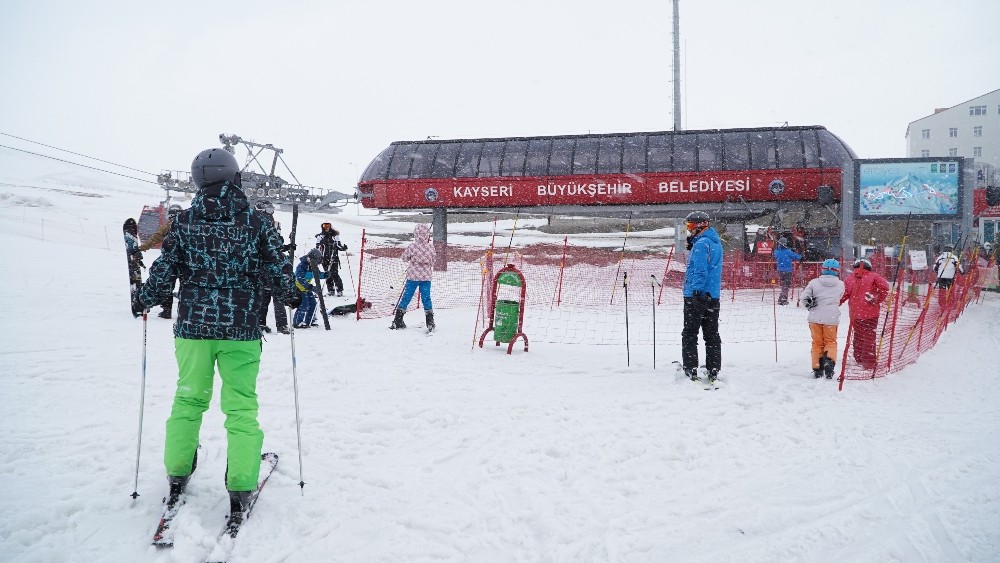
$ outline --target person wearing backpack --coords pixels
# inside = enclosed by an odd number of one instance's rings
[[[802,293],[802,301],[808,312],[807,320],[810,330],[812,343],[811,352],[811,364],[814,378],[819,378],[825,376],[828,380],[833,378],[837,355],[837,336],[840,318],[840,300],[845,290],[845,283],[840,280],[840,263],[834,259],[826,259],[821,266],[821,274],[809,282]]]

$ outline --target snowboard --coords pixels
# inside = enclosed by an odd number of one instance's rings
[[[123,235],[126,248],[126,256],[128,269],[130,288],[130,311],[132,300],[135,294],[140,288],[142,283],[141,270],[145,268],[139,248],[138,229],[135,219],[129,218],[123,223]]]

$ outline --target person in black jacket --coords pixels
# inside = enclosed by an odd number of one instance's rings
[[[340,260],[338,251],[345,251],[349,248],[339,240],[339,231],[333,229],[331,223],[322,223],[320,233],[316,235],[316,247],[322,254],[322,262],[326,278],[327,293],[331,295],[343,296],[343,282],[339,274]]]
[[[270,333],[270,329],[267,325],[267,318],[270,305],[273,299],[274,309],[275,325],[278,332],[284,334],[290,334],[288,326],[287,314],[282,304],[276,295],[272,296],[270,289],[262,285],[260,289],[261,293],[260,298],[260,327],[263,332]],[[272,220],[280,237],[281,231],[281,225],[273,218],[274,206],[269,200],[259,200],[254,205],[254,209],[260,212]],[[295,245],[291,244],[287,244],[281,247],[282,252],[286,252],[290,250],[294,251]]]
[[[289,258],[281,252],[282,240],[271,220],[251,208],[241,188],[240,168],[232,154],[218,147],[198,153],[192,164],[192,180],[199,189],[190,208],[177,214],[164,241],[160,257],[151,265],[148,280],[133,297],[132,314],[141,315],[144,310],[163,301],[178,279],[180,284],[177,320],[174,325],[175,351],[179,371],[173,406],[166,424],[164,460],[168,477],[167,510],[176,505],[194,469],[202,418],[210,403],[216,365],[222,382],[220,404],[225,415],[228,440],[226,482],[230,498],[229,533],[234,534],[244,519],[252,491],[257,487],[264,437],[257,420],[258,405],[256,388],[261,352],[258,302],[261,283],[288,305],[297,308],[299,297],[295,289]]]

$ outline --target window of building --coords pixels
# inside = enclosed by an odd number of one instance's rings
[[[921,150],[921,157],[929,157],[930,155],[930,151],[928,150]]]
[[[774,133],[770,131],[750,132],[751,169],[772,169],[777,168],[777,163],[775,149]]]
[[[779,168],[802,168],[804,165],[804,156],[800,132],[796,130],[789,131],[785,130],[779,130],[775,132]]]
[[[802,130],[802,136],[805,160],[805,164],[807,168],[812,168],[821,167],[822,163],[820,158],[819,143],[816,130]],[[728,152],[727,159],[728,161]]]
[[[452,177],[454,173],[455,165],[461,143],[443,143],[435,155],[432,171],[432,177],[441,178]]]
[[[408,178],[412,159],[412,154],[415,148],[414,144],[400,144],[397,148],[389,167],[388,179],[403,179]]]
[[[522,176],[524,171],[526,152],[528,145],[528,141],[524,140],[512,140],[507,142],[507,144],[501,164],[501,176]]]
[[[661,135],[650,135],[647,144],[647,157],[648,171],[653,172],[672,171],[672,136],[669,134]]]
[[[600,140],[598,155],[597,169],[598,173],[619,173],[622,169],[622,139],[619,137],[605,137]]]
[[[921,131],[921,138],[924,139],[929,139],[930,137],[930,129],[924,129],[922,130]]]
[[[622,168],[622,173],[637,173],[646,172],[647,149],[646,144],[647,137],[644,135],[626,137],[623,141]]]
[[[958,137],[958,128],[949,128],[949,137]]]
[[[504,141],[491,141],[485,143],[480,158],[478,166],[478,177],[494,177],[500,175],[500,165],[505,143]]]
[[[693,171],[697,170],[697,134],[692,134],[679,133],[674,135],[673,160],[673,171]],[[650,160],[650,171],[653,171],[652,164],[652,160]]]
[[[723,140],[725,155],[725,163],[724,168],[727,170],[744,170],[749,168],[749,144],[746,132],[732,132],[723,134]]]
[[[455,177],[473,177],[477,176],[479,160],[485,144],[481,142],[463,142],[460,147],[457,161],[455,169]]]
[[[975,126],[973,129],[973,136],[976,137],[981,137],[983,128],[982,126]]]
[[[722,141],[721,134],[717,133],[704,133],[698,135],[698,162],[699,170],[719,170],[722,166]]]
[[[599,142],[599,138],[583,138],[577,140],[576,146],[573,156],[573,174],[592,174],[596,173]]]
[[[987,105],[978,105],[976,106],[969,106],[969,115],[971,116],[986,115],[986,111]]]
[[[553,141],[548,171],[548,175],[568,175],[572,173],[572,157],[574,150],[576,139],[572,138],[554,139]]]
[[[431,173],[435,160],[435,156],[441,145],[438,143],[426,143],[417,145],[413,153],[412,162],[409,173],[409,178],[422,178],[431,177]]]
[[[526,160],[525,175],[532,176],[544,176],[547,172],[548,165],[552,142],[552,139],[531,139],[529,143]]]
[[[953,157],[958,156],[958,149],[956,148],[951,148],[948,150],[949,156]]]
[[[982,147],[973,147],[973,156],[976,157],[981,157],[982,155]]]

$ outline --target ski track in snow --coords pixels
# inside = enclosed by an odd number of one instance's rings
[[[258,386],[266,450],[278,451],[282,459],[232,553],[235,561],[715,561],[996,561],[1000,556],[1000,429],[1000,386],[996,386],[1000,297],[989,293],[944,334],[937,348],[900,373],[872,382],[848,382],[841,394],[833,381],[806,378],[807,345],[783,347],[778,362],[758,344],[723,343],[723,389],[708,393],[677,376],[672,366],[651,370],[649,346],[632,348],[632,368],[618,347],[533,343],[530,350],[471,346],[475,310],[437,310],[438,333],[429,339],[419,330],[387,331],[388,319],[331,318],[332,330],[296,330],[304,489],[300,489],[290,351],[285,334],[267,334]],[[0,322],[5,336],[0,345],[0,421],[8,454],[0,463],[0,552],[10,561],[196,561],[208,554],[228,512],[224,489],[225,433],[217,398],[204,418],[197,471],[175,525],[177,546],[170,552],[148,546],[167,490],[162,468],[163,432],[176,376],[170,322],[150,316],[138,499],[133,500],[143,324],[129,315],[125,260],[117,238],[109,248],[0,228],[5,269],[0,270]],[[131,187],[104,199],[55,190],[44,192],[53,207],[0,207],[0,215],[39,219],[53,212],[113,226],[158,198],[156,188]],[[343,229],[342,238],[355,249],[363,225],[375,230],[384,219],[359,217]],[[302,214],[299,229],[303,234],[329,217]],[[9,186],[0,189],[25,198],[37,194],[33,188]],[[677,347],[663,346],[662,358],[680,356]]]

